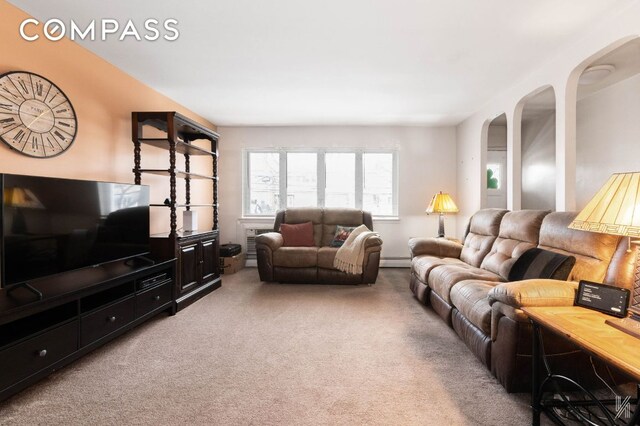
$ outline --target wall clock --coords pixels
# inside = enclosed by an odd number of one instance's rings
[[[60,88],[44,77],[28,72],[15,71],[0,75],[0,139],[11,148],[21,153],[32,157],[45,158],[51,157],[61,154],[71,146],[77,133],[77,119],[72,104]]]

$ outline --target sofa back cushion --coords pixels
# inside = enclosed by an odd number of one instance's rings
[[[549,212],[540,210],[522,210],[505,213],[500,226],[499,236],[495,239],[490,251],[485,257],[481,265],[482,268],[500,275],[502,278],[507,279],[510,270],[516,260],[526,251],[537,246],[540,231],[543,219]]]
[[[338,225],[349,227],[356,227],[362,225],[364,222],[364,213],[362,210],[346,208],[326,208],[324,211],[322,233],[321,246],[325,247],[330,246],[335,236],[336,230]]]
[[[598,282],[603,282],[608,268],[620,241],[620,237],[612,235],[569,229],[568,226],[578,213],[575,212],[554,212],[546,216],[542,224],[540,232],[539,247],[561,253],[573,255],[577,260],[567,280],[573,281],[586,280]]]
[[[475,267],[479,267],[492,246],[498,234],[501,221],[507,210],[497,209],[484,209],[478,211],[471,217],[461,253],[460,259],[466,263]]]

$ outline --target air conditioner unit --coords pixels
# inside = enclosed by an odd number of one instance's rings
[[[256,266],[256,253],[255,238],[260,234],[273,231],[273,227],[271,224],[261,223],[256,223],[252,224],[244,223],[239,226],[239,235],[244,244],[243,244],[246,249],[247,262],[247,266]]]

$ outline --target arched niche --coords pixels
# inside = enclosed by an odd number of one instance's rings
[[[482,169],[487,174],[482,176],[483,186],[483,200],[482,205],[486,208],[507,208],[507,121],[506,114],[503,113],[488,122],[484,133],[485,141],[484,145],[486,161],[483,163],[487,166]]]
[[[575,183],[576,205],[578,210],[583,208],[590,199],[613,173],[622,172],[640,171],[640,65],[640,38],[634,37],[614,43],[582,63],[576,70],[578,76],[573,83],[576,94],[576,177]]]
[[[519,122],[514,122],[514,126],[520,126],[521,176],[521,208],[526,209],[555,210],[556,204],[556,95],[552,86],[544,86],[525,96],[518,104],[521,111]]]

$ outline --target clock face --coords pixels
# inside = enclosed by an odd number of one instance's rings
[[[59,155],[69,148],[73,142],[77,133],[77,119],[72,105],[64,93],[54,84],[45,78],[29,72],[10,72],[0,76],[0,139],[11,148],[23,154],[34,157],[44,158]]]

